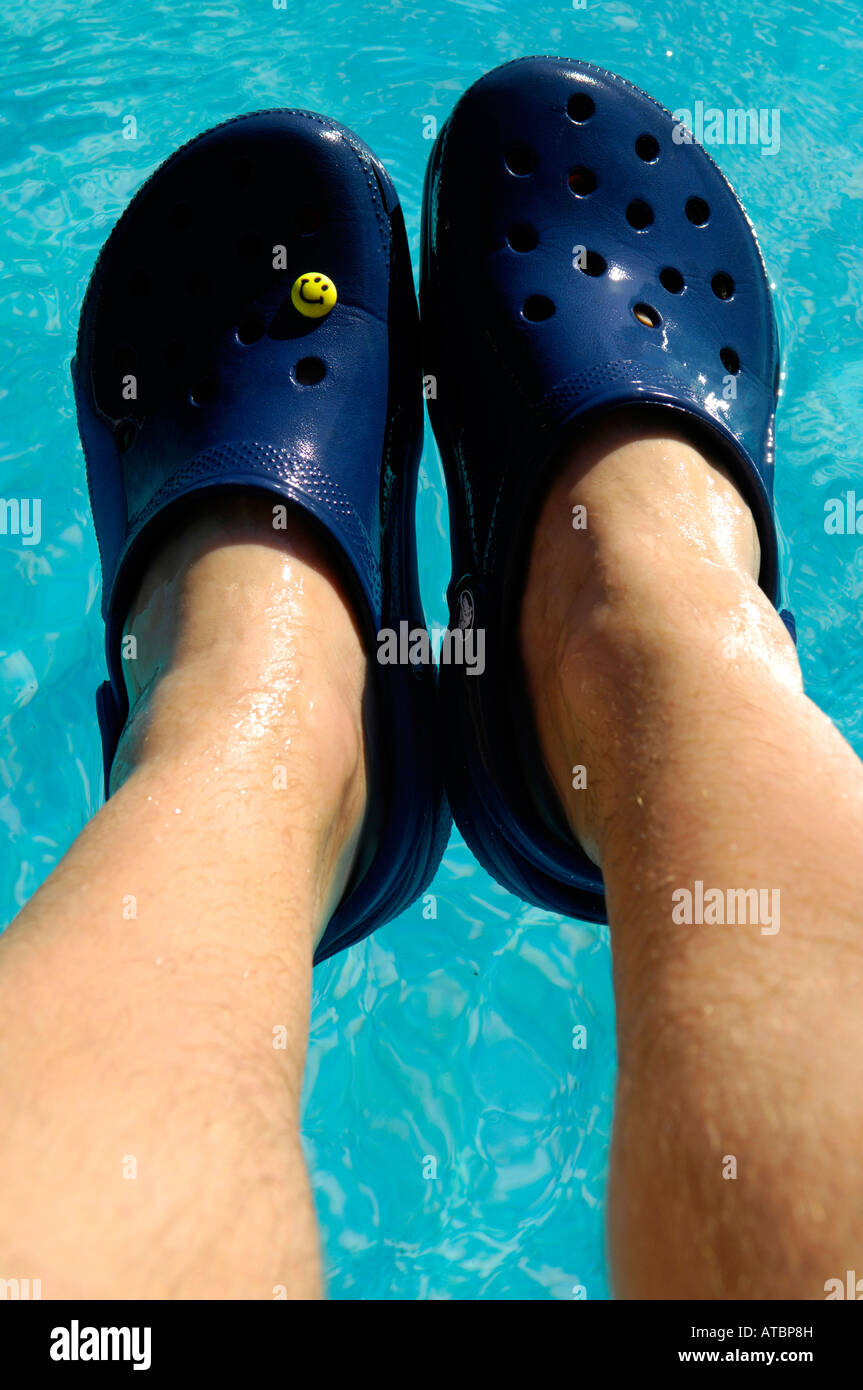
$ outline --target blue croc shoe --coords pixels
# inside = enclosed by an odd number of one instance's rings
[[[257,488],[301,510],[327,537],[349,587],[371,659],[383,628],[425,627],[417,583],[414,505],[422,431],[417,308],[402,215],[392,183],[373,153],[346,128],[308,111],[274,110],[239,117],[196,138],[173,155],[138,192],[100,253],[82,309],[73,377],[102,567],[108,679],[97,694],[107,780],[128,709],[121,662],[121,630],[137,585],[165,527],[205,489]],[[369,659],[370,694],[376,726],[387,733],[370,747],[370,805],[351,881],[315,955],[321,961],[403,911],[429,883],[443,851],[450,822],[433,743],[436,674],[429,664],[383,666]]]
[[[444,462],[450,501],[453,572],[449,595],[452,626],[486,631],[484,673],[454,664],[440,668],[441,716],[448,747],[447,787],[456,822],[482,865],[513,893],[537,905],[594,921],[606,917],[601,874],[573,839],[544,766],[530,710],[518,648],[519,612],[534,524],[559,450],[599,412],[641,404],[666,409],[728,465],[754,513],[761,541],[761,586],[779,607],[779,566],[773,512],[773,421],[779,376],[778,338],[765,269],[751,226],[731,187],[709,157],[665,109],[629,83],[596,67],[564,59],[536,57],[511,62],[481,78],[458,102],[433,147],[425,185],[421,306],[430,416]]]

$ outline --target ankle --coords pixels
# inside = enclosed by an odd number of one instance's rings
[[[587,439],[558,475],[547,497],[536,532],[521,613],[522,651],[546,765],[577,838],[599,862],[601,829],[623,788],[630,785],[635,765],[651,755],[639,730],[654,729],[700,708],[706,693],[721,685],[727,700],[751,698],[755,687],[801,686],[796,654],[780,619],[757,583],[759,550],[754,520],[733,483],[683,439],[654,434],[642,440],[628,437],[617,421],[613,431]],[[584,787],[574,788],[574,768],[585,767]]]
[[[231,517],[208,515],[174,536],[153,560],[126,623],[135,658],[124,666],[131,710],[113,764],[112,791],[129,779],[171,789],[170,799],[194,803],[199,795],[237,806],[227,832],[241,840],[267,826],[282,845],[289,830],[291,844],[312,867],[322,918],[338,903],[349,874],[365,813],[366,783],[363,706],[367,662],[360,633],[328,555],[298,519],[274,533],[270,500],[252,498],[237,505]]]

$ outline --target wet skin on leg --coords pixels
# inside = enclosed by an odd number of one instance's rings
[[[300,519],[274,532],[272,500],[252,493],[216,500],[162,548],[147,572],[126,628],[137,640],[137,657],[125,666],[133,710],[115,762],[111,797],[0,941],[0,1270],[42,1278],[43,1297],[230,1298],[317,1297],[322,1289],[318,1237],[299,1138],[299,1101],[308,1025],[312,954],[346,882],[365,809],[365,768],[361,708],[367,662],[354,620],[330,564]]]
[[[565,459],[546,499],[536,534],[521,617],[522,649],[546,762],[573,830],[603,869],[610,913],[619,1047],[619,1076],[609,1195],[611,1256],[617,1295],[640,1298],[825,1298],[825,1281],[860,1267],[863,1233],[859,1156],[863,1149],[863,1052],[859,1045],[860,1000],[863,995],[863,913],[860,902],[863,849],[863,766],[829,720],[804,694],[795,650],[778,616],[756,583],[760,550],[752,516],[729,476],[656,417],[629,414],[604,422]],[[673,919],[676,890],[693,888],[698,879],[708,888],[780,890],[778,926],[683,924]],[[574,791],[570,771],[578,763],[587,767],[587,787]],[[587,529],[573,530],[572,507],[587,507]]]

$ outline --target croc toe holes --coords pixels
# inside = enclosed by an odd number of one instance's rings
[[[301,359],[297,362],[293,372],[294,378],[298,385],[305,386],[315,385],[322,381],[326,373],[326,365],[319,357],[310,356]]]
[[[654,217],[653,211],[649,204],[642,199],[633,199],[626,208],[626,218],[629,225],[638,231],[643,231],[653,223]]]
[[[740,370],[740,361],[738,353],[731,347],[725,346],[720,351],[720,358],[723,365],[729,374],[736,376]]]
[[[651,305],[642,302],[633,306],[632,312],[637,321],[644,326],[651,328],[659,327],[662,321],[661,316],[657,310]]]
[[[522,314],[525,319],[531,322],[539,322],[549,319],[555,312],[555,305],[547,296],[540,294],[533,294],[526,299],[522,308]]]
[[[581,124],[589,120],[595,111],[595,104],[592,98],[585,92],[576,92],[568,100],[566,110],[569,119],[576,123]]]
[[[506,240],[511,249],[520,253],[528,253],[537,247],[538,237],[535,227],[527,223],[518,223],[509,228],[506,233]]]
[[[520,177],[527,177],[534,171],[538,163],[538,155],[532,147],[524,143],[516,143],[507,148],[505,155],[505,163],[508,170],[514,175]]]
[[[583,264],[579,259],[579,268],[584,274],[595,278],[601,276],[607,270],[607,264],[604,258],[598,253],[588,249],[583,258]]]
[[[686,216],[691,223],[697,226],[702,226],[706,224],[710,216],[710,210],[709,206],[705,200],[699,197],[692,197],[687,200],[685,207]]]
[[[733,279],[727,272],[719,272],[711,279],[711,288],[718,299],[726,301],[733,297],[735,289],[735,284]]]
[[[218,380],[213,376],[209,376],[199,380],[190,390],[190,401],[197,406],[206,405],[214,399],[218,393]]]
[[[597,181],[595,173],[591,170],[582,166],[577,166],[571,170],[568,176],[568,187],[577,197],[586,197],[596,189]]]
[[[266,322],[260,314],[250,314],[237,324],[236,333],[237,338],[241,344],[248,345],[257,342],[264,334],[266,330]]]
[[[681,294],[685,286],[684,278],[680,271],[673,267],[665,267],[660,271],[659,279],[662,286],[671,294]]]
[[[644,163],[652,163],[656,161],[659,155],[659,145],[655,137],[648,133],[643,133],[637,139],[635,143],[635,149],[638,156]]]

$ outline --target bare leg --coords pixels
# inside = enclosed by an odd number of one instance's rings
[[[298,1109],[307,1031],[312,951],[346,880],[366,800],[360,705],[366,662],[354,623],[325,560],[300,528],[273,533],[268,500],[236,498],[179,534],[154,562],[131,616],[139,652],[128,673],[136,708],[115,767],[120,786],[0,942],[0,1274],[42,1278],[44,1297],[253,1297],[316,1297],[321,1287],[315,1220],[298,1137]]]
[[[863,1267],[863,1057],[859,1024],[863,986],[863,767],[828,719],[803,695],[796,655],[779,619],[757,587],[758,543],[750,513],[728,478],[664,425],[644,415],[606,423],[565,465],[547,498],[535,541],[522,617],[522,644],[547,764],[576,833],[602,865],[611,913],[620,1067],[610,1192],[610,1237],[616,1290],[622,1297],[825,1298],[825,1281]],[[674,892],[698,881],[707,887],[780,889],[779,930],[752,925],[684,925],[673,919]],[[587,506],[587,531],[573,530],[571,512],[576,503]],[[571,767],[587,767],[587,789],[572,790]]]

